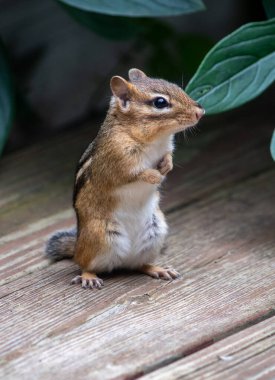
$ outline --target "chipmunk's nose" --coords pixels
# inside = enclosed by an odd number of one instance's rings
[[[205,113],[205,111],[202,106],[198,103],[196,103],[195,108],[195,112],[197,120],[199,121],[201,118]]]

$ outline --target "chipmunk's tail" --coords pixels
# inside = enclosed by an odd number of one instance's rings
[[[77,233],[76,228],[70,230],[58,231],[52,235],[48,241],[45,248],[45,253],[47,258],[53,261],[58,261],[64,259],[72,259],[74,255],[75,246]]]

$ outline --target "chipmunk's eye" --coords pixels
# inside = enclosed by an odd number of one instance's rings
[[[155,107],[159,109],[161,109],[167,107],[169,104],[165,98],[161,97],[158,97],[154,99],[153,102],[154,107]]]

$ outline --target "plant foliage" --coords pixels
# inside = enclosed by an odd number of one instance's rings
[[[139,21],[139,19],[130,19],[129,17],[115,16],[106,15],[98,13],[92,12],[88,12],[81,9],[64,4],[62,4],[63,8],[79,23],[105,38],[113,40],[125,40],[130,39],[138,35],[138,34],[142,29],[142,25]]]
[[[14,99],[12,82],[9,67],[8,65],[4,47],[0,40],[0,153],[2,152],[3,148],[8,136],[12,123],[14,111]]]
[[[271,145],[270,148],[272,157],[275,162],[275,130],[274,130],[271,141]]]
[[[186,91],[195,99],[201,103],[209,114],[222,112],[239,106],[254,98],[264,91],[275,79],[275,18],[268,21],[256,22],[245,25],[223,39],[212,48],[203,60],[196,73],[187,86]]]
[[[154,75],[163,75],[168,78],[173,79],[179,78],[184,72],[191,76],[200,61],[201,63],[186,88],[190,96],[200,102],[209,114],[219,113],[239,106],[253,99],[266,89],[275,80],[275,0],[262,0],[265,11],[269,20],[247,24],[227,36],[210,49],[212,45],[204,36],[190,35],[182,35],[162,20],[152,19],[154,17],[175,16],[200,11],[205,8],[202,0],[61,0],[57,0],[70,15],[83,25],[106,38],[113,39],[121,39],[136,38],[135,48],[139,50],[140,54],[144,54],[144,49],[150,47],[147,57],[149,71]],[[7,138],[13,118],[14,101],[13,88],[9,69],[2,44],[0,44],[0,153]],[[275,131],[271,143],[271,154],[275,160]],[[202,61],[203,55],[208,51]]]
[[[112,1],[108,0],[58,0],[64,3],[82,10],[92,12],[116,16],[141,17],[153,17],[174,16],[199,11],[205,9],[202,0],[125,0],[116,0]]]

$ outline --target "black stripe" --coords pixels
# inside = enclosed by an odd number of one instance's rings
[[[78,172],[82,167],[92,156],[95,152],[96,143],[96,139],[91,143],[89,145],[82,155],[78,163],[76,170],[76,176]]]
[[[73,204],[75,207],[76,200],[79,193],[81,189],[85,184],[87,180],[87,174],[85,170],[80,177],[79,177],[75,183],[74,189],[73,192]]]
[[[89,145],[82,155],[77,165],[75,175],[75,183],[73,193],[73,206],[75,205],[78,193],[85,184],[88,178],[90,177],[91,173],[91,168],[87,167],[77,180],[76,178],[79,172],[85,163],[94,155],[96,148],[96,144],[97,138],[95,138],[93,142],[89,144]]]

